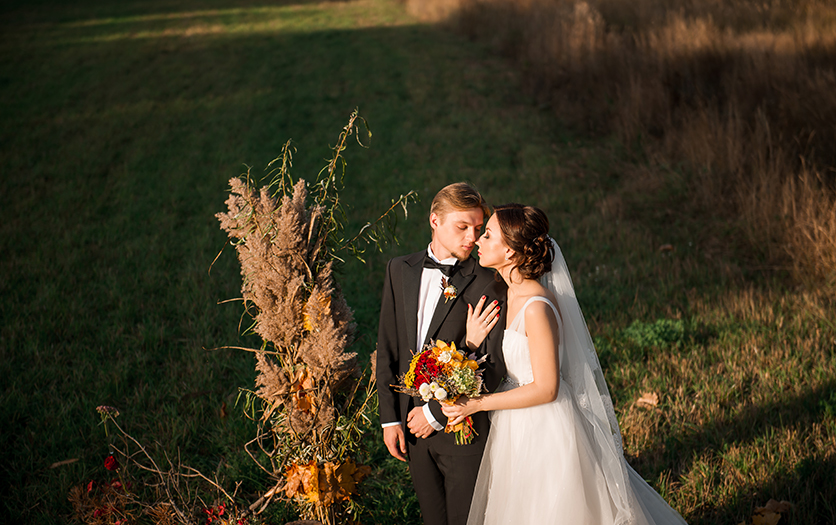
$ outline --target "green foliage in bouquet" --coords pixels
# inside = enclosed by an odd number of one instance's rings
[[[412,193],[402,196],[373,223],[369,223],[350,239],[344,235],[345,216],[339,196],[346,165],[342,155],[352,134],[362,147],[360,126],[371,137],[364,120],[354,111],[340,135],[331,160],[312,183],[290,176],[293,149],[289,142],[284,146],[282,155],[269,164],[268,183],[257,190],[248,172],[245,177],[231,179],[227,212],[217,214],[222,229],[227,232],[237,253],[243,278],[242,295],[246,313],[255,320],[250,329],[264,341],[260,348],[251,350],[255,356],[257,375],[254,389],[245,391],[245,410],[258,424],[257,435],[245,446],[250,456],[276,484],[250,507],[258,514],[274,499],[287,498],[293,502],[302,517],[330,524],[351,522],[357,483],[371,471],[356,462],[356,453],[374,403],[372,380],[364,381],[357,364],[356,353],[348,352],[354,330],[353,316],[334,278],[334,265],[342,262],[341,253],[359,255],[371,244],[379,246],[393,230],[397,207],[405,211]]]

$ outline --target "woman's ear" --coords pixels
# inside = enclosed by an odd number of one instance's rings
[[[505,255],[504,259],[509,262],[514,256],[516,252],[513,249],[509,248],[505,248]]]

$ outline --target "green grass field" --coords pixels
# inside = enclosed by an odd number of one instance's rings
[[[633,156],[608,137],[589,138],[573,133],[522,94],[516,72],[481,46],[410,18],[394,0],[332,2],[241,0],[80,1],[5,2],[0,9],[0,355],[2,442],[0,484],[4,523],[70,523],[69,488],[107,475],[101,464],[108,445],[94,408],[103,403],[120,408],[120,422],[132,435],[180,452],[183,462],[243,481],[250,492],[266,484],[241,450],[253,431],[235,403],[239,388],[253,385],[252,356],[215,347],[253,343],[239,336],[240,304],[219,302],[239,296],[240,274],[231,249],[208,271],[226,239],[213,215],[224,209],[228,179],[248,170],[260,174],[288,138],[297,146],[293,175],[313,179],[355,106],[375,133],[369,148],[350,147],[344,193],[351,228],[357,228],[401,194],[415,189],[422,199],[399,224],[400,245],[347,264],[338,278],[359,324],[355,350],[367,361],[376,337],[379,291],[387,258],[420,248],[429,240],[425,211],[435,191],[451,181],[470,180],[495,204],[518,200],[545,208],[568,261],[615,400],[630,462],[691,524],[750,523],[755,509],[773,498],[794,504],[781,523],[823,524],[836,522],[836,316],[830,294],[792,284],[780,269],[764,268],[732,247],[734,232],[726,239],[703,235],[707,217],[681,215],[675,180],[666,188],[634,188],[624,176]],[[374,475],[364,486],[365,524],[420,524],[406,472],[379,446],[379,435],[367,436]],[[650,410],[634,403],[645,391],[659,394],[659,404]],[[275,524],[290,516],[281,508],[271,516]]]

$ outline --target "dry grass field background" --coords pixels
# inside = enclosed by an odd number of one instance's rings
[[[686,190],[687,198],[676,204],[682,212],[717,217],[724,225],[733,222],[742,238],[742,250],[753,250],[765,265],[786,267],[797,280],[834,283],[836,269],[836,4],[823,0],[712,1],[638,0],[405,0],[409,11],[419,17],[443,22],[511,59],[524,72],[529,91],[560,118],[579,129],[601,135],[615,134],[625,146],[645,161],[639,169],[626,167],[638,193],[669,185]]]

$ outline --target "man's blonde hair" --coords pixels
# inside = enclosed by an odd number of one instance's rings
[[[490,210],[487,204],[479,192],[474,187],[467,183],[463,182],[457,182],[449,185],[441,189],[434,198],[431,205],[430,214],[434,213],[443,221],[447,213],[454,211],[463,211],[478,208],[482,209],[484,216],[487,217],[490,215]]]

